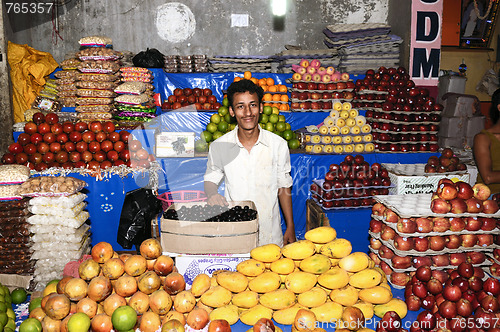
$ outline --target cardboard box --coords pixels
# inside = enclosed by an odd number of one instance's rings
[[[319,227],[326,226],[330,226],[329,220],[322,208],[322,207],[317,204],[313,199],[308,199],[306,202],[306,231]]]
[[[471,117],[475,114],[480,113],[480,109],[477,108],[481,106],[478,99],[476,96],[470,95],[451,93],[453,94],[446,94],[442,103],[444,107],[442,114],[442,117]]]
[[[438,137],[438,145],[442,148],[448,147],[464,149],[467,148],[472,148],[473,145],[473,141],[474,137],[440,137],[442,136]]]
[[[194,144],[195,132],[162,132],[157,134],[155,138],[156,139],[155,152],[157,158],[176,157],[194,157]]]
[[[208,255],[193,255],[169,253],[165,253],[166,254],[174,258],[176,267],[179,273],[183,275],[186,282],[186,287],[187,289],[191,288],[192,283],[197,274],[204,273],[212,277],[212,273],[218,270],[236,271],[236,266],[241,262],[250,258],[250,253],[242,254],[230,254]]]
[[[438,90],[439,88],[438,96],[438,100],[441,101],[444,94],[449,93],[449,92],[462,94],[465,92],[466,78],[467,77],[459,76],[444,75],[439,77],[438,84]]]
[[[468,121],[467,117],[442,117],[439,125],[439,129],[438,136],[443,137],[464,137],[467,129]]]
[[[163,250],[174,253],[193,254],[237,254],[248,253],[257,246],[258,240],[258,217],[252,221],[234,222],[208,222],[169,220],[162,218],[160,227],[161,231],[161,242]],[[206,202],[195,202],[193,203],[176,203],[170,206],[167,211],[171,209],[179,209],[183,206],[189,207],[195,205],[206,205]],[[253,209],[257,209],[252,201],[243,201],[241,202],[229,202],[230,208],[237,205],[244,206],[248,206]]]
[[[485,116],[479,115],[481,116],[474,116],[470,118],[468,118],[466,132],[466,136],[469,137],[473,137],[477,134],[482,130],[484,129],[485,125]]]
[[[395,171],[396,168],[400,169],[400,167],[405,165],[389,164],[384,164],[382,165],[388,169],[389,176],[392,184],[396,186],[389,189],[389,193],[393,195],[420,194],[426,194],[431,193],[436,190],[438,182],[442,178],[449,178],[453,180],[462,181],[469,183],[470,174],[466,172],[442,173],[425,173],[424,170],[425,164],[412,164],[407,167],[413,171],[407,171],[403,170]]]

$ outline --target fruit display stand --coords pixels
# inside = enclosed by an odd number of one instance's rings
[[[499,247],[494,241],[494,236],[498,234],[497,223],[500,213],[490,214],[481,213],[445,214],[434,213],[430,210],[431,200],[431,194],[375,196],[375,200],[379,203],[372,208],[372,220],[370,224],[370,245],[371,257],[375,259],[388,276],[393,287],[403,288],[410,279],[410,273],[423,265],[429,266],[434,270],[444,270],[458,266],[461,262],[468,260],[476,267],[484,268],[492,263],[486,259],[486,255],[491,255],[494,249]]]

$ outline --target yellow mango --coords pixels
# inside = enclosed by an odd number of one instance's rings
[[[286,275],[292,273],[295,269],[295,263],[292,259],[284,257],[270,264],[270,270],[276,273]]]
[[[217,286],[210,289],[203,294],[200,299],[202,303],[208,306],[216,308],[224,306],[231,302],[232,294],[229,290],[221,286]]]
[[[297,295],[297,302],[302,306],[310,308],[319,306],[325,303],[328,297],[328,296],[327,292],[323,289],[319,287],[314,287],[307,291]]]
[[[358,291],[355,287],[348,285],[344,287],[339,289],[333,289],[329,295],[330,299],[334,302],[338,303],[344,306],[353,306],[358,300]]]
[[[321,247],[320,253],[325,255],[331,258],[342,258],[349,255],[352,251],[352,244],[346,239],[340,238],[339,238],[327,243]]]
[[[214,309],[213,307],[209,306],[206,305],[201,302],[201,298],[199,298],[198,297],[196,306],[202,308],[206,310],[209,315]],[[187,315],[188,314],[184,314],[185,318]]]
[[[190,290],[192,294],[196,297],[199,297],[210,288],[211,284],[211,278],[206,274],[202,273],[197,275],[194,279]]]
[[[396,298],[392,298],[391,300],[384,304],[378,304],[374,306],[374,312],[376,316],[382,318],[384,314],[388,311],[394,311],[403,319],[407,314],[407,307],[406,302]]]
[[[285,284],[286,288],[295,293],[302,293],[311,289],[317,283],[317,279],[316,275],[309,273],[300,271],[296,271],[288,275],[285,280]]]
[[[266,293],[261,295],[258,302],[268,308],[275,310],[279,310],[287,308],[295,304],[296,302],[296,298],[295,293],[287,289],[279,289],[274,291]]]
[[[212,275],[211,279],[210,277],[210,281],[211,283],[210,288],[214,288],[214,287],[218,286],[218,285],[217,281],[216,276]]]
[[[392,292],[391,286],[387,283],[387,281],[383,282],[382,282],[378,285],[385,288],[386,288]]]
[[[281,258],[281,249],[278,245],[274,244],[268,244],[260,246],[259,246],[251,250],[250,255],[253,259],[266,263],[270,263],[275,261]]]
[[[321,248],[323,245],[322,243],[314,243],[315,247],[316,253],[319,253]]]
[[[313,241],[311,242],[318,243],[323,243],[321,244],[327,243],[332,241],[336,238],[337,234],[336,230],[334,228],[327,226],[322,226],[310,230],[306,232],[304,236],[306,240]]]
[[[245,324],[253,326],[260,318],[265,318],[272,319],[273,311],[273,310],[262,305],[259,304],[247,310],[243,311],[240,315],[240,321]]]
[[[349,284],[349,276],[347,272],[339,267],[334,267],[318,276],[318,282],[320,285],[329,289],[336,289],[341,288]]]
[[[279,288],[281,283],[281,277],[276,273],[271,271],[267,271],[249,281],[248,287],[249,289],[258,293],[265,293],[273,291]]]
[[[211,321],[218,319],[223,319],[227,320],[230,325],[232,325],[236,323],[239,319],[239,314],[238,307],[234,305],[230,304],[228,305],[214,309],[209,315]]]
[[[377,270],[369,268],[358,272],[350,276],[349,284],[357,288],[370,288],[379,285],[382,279],[381,274]]]
[[[352,306],[355,307],[361,310],[362,311],[365,318],[367,320],[371,319],[374,315],[374,306],[373,304],[361,301],[358,301],[357,303]]]
[[[372,268],[376,270],[381,274],[382,278],[381,282],[384,283],[388,282],[387,281],[387,276],[383,270],[378,266],[376,266]]]
[[[317,321],[327,323],[333,324],[339,320],[342,316],[343,308],[340,304],[333,302],[327,301],[323,305],[309,309],[316,315]]]
[[[330,260],[327,256],[320,254],[314,254],[314,255],[304,259],[300,263],[299,267],[302,271],[316,274],[320,274],[325,272],[329,270],[331,266]]]
[[[338,265],[339,260],[340,262],[340,258],[331,258],[330,256],[331,267],[339,266]]]
[[[244,291],[248,285],[248,281],[247,277],[239,272],[229,271],[225,271],[218,274],[216,278],[217,278],[217,283],[221,286],[225,288],[233,293],[238,293]]]
[[[392,292],[386,288],[382,286],[378,285],[380,286],[377,286],[360,290],[358,295],[361,300],[367,302],[374,304],[383,304],[389,302],[392,298]]]
[[[298,304],[296,304],[292,306],[291,307],[275,311],[274,310],[273,317],[274,321],[279,324],[288,325],[292,325],[294,322],[298,310],[304,308],[304,307]]]
[[[261,274],[265,271],[265,263],[262,262],[254,259],[248,259],[246,260],[241,262],[236,266],[236,270],[242,274],[248,277],[253,277],[257,276]]]
[[[376,332],[375,330],[368,328],[362,328],[356,331],[360,332]]]
[[[374,268],[375,266],[376,265],[374,260],[370,258],[369,257],[369,261],[368,268]]]
[[[285,245],[281,250],[283,256],[290,258],[294,260],[301,260],[311,256],[316,252],[315,248],[314,243],[308,240],[301,240]]]
[[[258,293],[248,290],[246,290],[240,293],[234,294],[233,294],[231,303],[239,307],[247,309],[252,307],[258,304],[259,302],[259,297]]]
[[[344,257],[338,262],[338,266],[349,272],[358,272],[368,268],[369,262],[369,257],[366,253],[362,252],[354,252]]]

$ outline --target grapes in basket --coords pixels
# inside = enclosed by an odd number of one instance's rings
[[[224,206],[216,205],[211,206],[211,205],[194,205],[190,207],[183,206],[177,210],[173,209],[169,209],[163,213],[163,217],[166,219],[186,221],[197,221],[220,222],[251,221],[257,218],[257,211],[247,206],[236,206],[229,208]]]

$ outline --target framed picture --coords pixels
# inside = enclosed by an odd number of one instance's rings
[[[497,18],[497,12],[499,0],[461,0],[460,45],[461,48],[488,48],[491,40]]]

